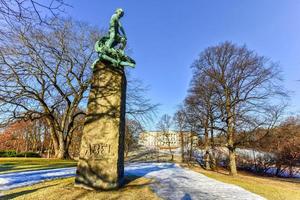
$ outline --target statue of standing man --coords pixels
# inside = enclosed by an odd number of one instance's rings
[[[110,21],[109,28],[108,36],[105,36],[96,42],[95,47],[96,52],[98,52],[99,56],[99,58],[95,61],[93,65],[99,60],[109,61],[114,67],[122,67],[127,66],[134,67],[136,62],[124,53],[127,42],[127,38],[124,29],[121,24],[120,20],[124,15],[124,11],[120,8],[115,11],[115,12],[112,16]]]
[[[114,48],[116,45],[121,44],[120,50],[124,50],[126,45],[127,40],[126,35],[124,29],[121,24],[119,20],[120,20],[120,18],[124,16],[124,11],[120,8],[115,11],[115,12],[112,16],[110,21],[109,34],[109,39],[105,42],[106,47],[110,48]],[[120,33],[121,31],[122,35]]]

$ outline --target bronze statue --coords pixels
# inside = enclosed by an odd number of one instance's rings
[[[111,63],[113,67],[118,67],[122,68],[126,66],[134,67],[135,65],[135,61],[131,58],[129,56],[125,55],[125,49],[127,42],[127,40],[125,32],[120,22],[120,18],[124,16],[124,11],[120,8],[115,11],[115,12],[112,16],[110,21],[110,25],[108,35],[103,37],[95,43],[95,51],[98,53],[99,57],[93,64],[92,68],[96,62],[100,60],[103,61],[107,61]]]

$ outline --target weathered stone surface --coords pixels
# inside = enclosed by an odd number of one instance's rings
[[[125,107],[126,85],[126,78],[123,69],[114,68],[105,63],[98,61],[94,67],[90,93],[88,103],[88,111],[85,122],[83,131],[83,135],[81,143],[80,155],[76,174],[75,185],[93,189],[100,189],[104,190],[117,188],[122,184],[124,177],[124,145],[125,123]]]

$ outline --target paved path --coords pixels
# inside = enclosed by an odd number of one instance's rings
[[[148,177],[149,178],[153,178],[157,181],[152,186],[154,190],[158,195],[164,199],[173,200],[242,200],[260,200],[265,199],[246,190],[234,185],[223,183],[207,177],[199,173],[186,169],[180,167],[179,165],[170,163],[138,163],[134,164],[130,164],[127,168],[126,173],[129,174]]]
[[[128,175],[142,176],[148,178],[152,178],[156,180],[151,186],[158,196],[162,197],[163,199],[178,200],[219,200],[217,199],[224,200],[262,200],[264,198],[245,190],[237,186],[220,182],[193,171],[182,168],[179,165],[170,163],[131,163],[125,167],[125,174]],[[75,174],[75,168],[63,168],[61,169],[55,169],[34,171],[13,173],[4,174],[0,175],[0,190],[7,190],[40,182],[44,180],[74,176]]]

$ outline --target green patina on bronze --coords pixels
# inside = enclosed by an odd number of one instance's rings
[[[115,12],[112,16],[110,21],[110,25],[108,35],[105,36],[96,42],[95,46],[95,50],[98,54],[99,56],[97,60],[93,63],[92,67],[99,61],[103,61],[110,62],[110,63],[113,67],[117,67],[122,68],[126,66],[134,67],[135,65],[135,61],[131,58],[129,56],[125,55],[125,49],[127,42],[127,38],[124,29],[120,23],[120,19],[124,16],[124,11],[120,8],[115,11]]]

